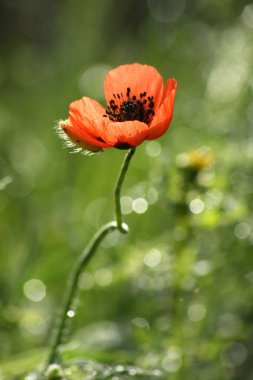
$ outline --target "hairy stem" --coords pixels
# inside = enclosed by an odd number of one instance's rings
[[[114,195],[115,199],[115,204],[116,220],[106,224],[100,228],[90,241],[88,245],[77,260],[70,274],[65,293],[62,308],[55,331],[50,349],[49,355],[46,363],[46,367],[51,364],[59,361],[59,348],[62,343],[64,331],[66,327],[66,323],[68,318],[68,313],[71,309],[78,289],[78,284],[81,274],[84,270],[95,253],[102,240],[110,233],[116,230],[118,230],[123,233],[128,233],[128,226],[124,223],[122,223],[122,217],[120,203],[120,194],[124,179],[131,159],[135,151],[135,148],[131,148],[128,152],[125,157],[124,161],[122,165],[115,189]]]

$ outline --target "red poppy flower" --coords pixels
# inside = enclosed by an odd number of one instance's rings
[[[104,87],[107,109],[94,100],[87,97],[84,97],[70,104],[68,119],[59,123],[62,137],[63,136],[80,148],[90,152],[96,152],[106,148],[113,147],[121,149],[126,149],[140,145],[145,140],[152,140],[157,138],[164,134],[168,128],[172,119],[174,102],[177,86],[177,81],[172,78],[168,79],[165,86],[163,84],[163,79],[154,67],[135,63],[131,64],[122,65],[108,72],[105,78]]]

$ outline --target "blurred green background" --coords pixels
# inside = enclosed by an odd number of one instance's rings
[[[253,117],[253,7],[248,0],[152,0],[102,1],[2,0],[0,7],[0,185],[1,240],[0,267],[0,379],[10,379],[15,371],[27,372],[44,358],[69,271],[79,254],[99,226],[114,218],[113,189],[125,152],[112,149],[91,157],[70,153],[53,130],[57,120],[68,117],[68,103],[85,95],[103,102],[103,78],[109,69],[123,63],[138,62],[154,65],[165,79],[175,76],[179,85],[171,128],[161,139],[141,144],[132,162],[122,192],[122,205],[130,231],[127,237],[113,234],[105,241],[79,284],[81,291],[66,348],[67,355],[88,357],[119,363],[129,363],[146,368],[162,368],[170,380],[253,380],[253,339],[253,282],[252,233],[253,145],[252,131]]]

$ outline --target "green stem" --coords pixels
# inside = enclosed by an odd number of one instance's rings
[[[128,233],[128,226],[124,223],[122,223],[122,217],[120,203],[120,191],[131,159],[135,151],[135,148],[131,148],[128,152],[122,165],[115,189],[114,195],[115,197],[115,202],[116,220],[106,224],[102,227],[99,230],[93,237],[85,249],[77,260],[70,274],[66,290],[64,297],[62,310],[58,322],[50,349],[49,355],[46,363],[46,367],[51,364],[57,362],[59,358],[59,348],[62,343],[63,336],[68,316],[68,312],[73,306],[73,302],[77,292],[79,279],[81,274],[84,270],[95,253],[102,240],[110,233],[116,230],[118,230],[123,233]]]
[[[70,275],[68,284],[64,299],[63,305],[62,312],[59,318],[59,324],[58,324],[48,359],[47,364],[48,365],[57,361],[58,355],[58,349],[62,342],[62,338],[68,316],[67,313],[71,309],[76,293],[80,276],[80,275],[87,265],[95,253],[97,248],[103,239],[111,232],[117,230],[117,225],[115,221],[109,223],[104,225],[93,237],[88,245],[80,256],[77,260]]]
[[[134,154],[136,149],[135,147],[130,149],[126,155],[120,171],[120,172],[116,185],[114,193],[115,202],[115,206],[116,218],[118,229],[121,233],[127,233],[128,231],[128,227],[123,223],[122,222],[122,217],[120,199],[120,194],[122,185],[127,171],[132,157]]]

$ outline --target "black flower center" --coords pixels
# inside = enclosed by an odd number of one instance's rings
[[[113,94],[114,99],[111,99],[107,107],[106,112],[107,113],[102,116],[107,117],[112,121],[121,122],[127,121],[136,120],[149,124],[155,114],[154,107],[155,105],[153,96],[147,96],[147,92],[145,91],[139,94],[139,99],[134,95],[131,96],[131,89],[127,88],[126,92],[127,100],[124,100],[123,94]]]

